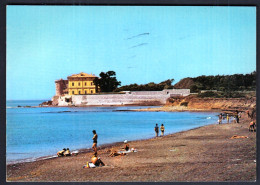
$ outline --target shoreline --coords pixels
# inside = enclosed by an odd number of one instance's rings
[[[39,157],[34,159],[32,158],[28,158],[19,160],[16,162],[11,162],[7,163],[6,161],[6,166],[19,165],[17,164],[33,163],[39,161],[47,160],[52,159],[58,158],[59,157],[55,154],[51,155],[48,155]],[[102,144],[96,148],[98,148],[98,150],[103,150],[109,148],[117,147],[122,145],[122,142],[114,142],[110,143]],[[194,130],[211,125],[215,124],[217,123],[210,123],[210,124],[184,130],[178,132],[168,133],[170,134],[166,134],[162,137],[168,136],[171,136],[180,133],[187,132],[193,130]],[[93,153],[91,146],[90,148],[84,148],[72,150],[71,152],[76,151],[80,152],[78,153],[80,154]],[[152,138],[148,138],[133,140],[132,140],[128,143],[133,142],[139,142],[154,139],[154,137],[150,137]],[[163,136],[158,136],[161,137]]]
[[[123,142],[117,142],[103,145],[98,147],[98,154],[107,166],[96,168],[82,169],[82,166],[89,160],[93,154],[92,149],[82,149],[77,156],[53,158],[34,162],[20,163],[13,165],[7,165],[7,173],[6,180],[9,182],[23,182],[27,181],[40,182],[44,181],[95,182],[99,181],[104,182],[153,181],[245,181],[254,181],[256,178],[256,148],[256,132],[248,132],[248,119],[245,118],[245,113],[242,113],[241,123],[219,124],[212,124],[166,135],[162,137],[155,137],[148,139],[137,140],[129,142],[130,146],[136,148],[137,152],[127,154],[126,156],[108,157],[110,150],[118,149],[123,146]],[[247,139],[229,139],[234,135],[244,135],[250,137]]]
[[[16,108],[47,108],[51,107],[62,108],[76,108],[93,107],[133,107],[137,106],[144,107],[162,107],[165,105],[148,105],[132,104],[125,104],[123,105],[90,105],[74,106],[55,106],[51,105],[47,106],[23,106],[17,107],[19,106],[13,107],[5,107],[7,108],[11,108],[9,109]]]

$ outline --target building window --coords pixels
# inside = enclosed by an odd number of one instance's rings
[[[74,86],[74,83],[72,83],[72,86]]]
[[[91,87],[93,84],[93,82],[91,82]]]
[[[79,94],[81,94],[81,91],[79,91]]]
[[[86,81],[85,83],[85,87],[87,85]]]
[[[91,90],[91,95],[93,92],[93,90]]]
[[[78,84],[80,87],[80,82]]]
[[[72,91],[72,94],[74,94],[74,91]]]
[[[87,91],[85,89],[85,94],[87,94]]]

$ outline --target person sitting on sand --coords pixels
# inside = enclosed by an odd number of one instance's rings
[[[155,131],[156,137],[158,137],[159,129],[157,122],[156,125],[154,129]]]
[[[255,121],[251,121],[249,127],[249,132],[255,132],[256,130],[256,122]]]
[[[127,151],[131,148],[129,148],[129,144],[127,142],[129,141],[125,140],[124,143],[125,144],[123,148],[122,149],[126,151]]]
[[[97,154],[96,151],[91,159],[91,162],[96,166],[105,166],[105,165],[100,158],[101,157],[97,157]]]
[[[66,148],[68,149],[64,152],[64,156],[70,156],[71,154],[69,148]]]
[[[58,157],[64,156],[64,152],[66,151],[66,148],[63,148],[63,150],[57,152]]]
[[[93,139],[93,143],[92,148],[95,153],[97,153],[97,140],[98,136],[96,132],[96,130],[94,130],[92,131],[94,135],[92,139]]]
[[[100,158],[101,157],[97,157],[97,153],[95,152],[91,159],[91,162],[87,162],[87,164],[82,167],[85,168],[90,168],[102,166],[106,166],[105,165]]]
[[[160,128],[161,132],[161,136],[164,136],[164,131],[165,129],[163,124],[161,124]]]

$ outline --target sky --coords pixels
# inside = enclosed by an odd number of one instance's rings
[[[205,75],[218,75],[243,74],[250,73],[256,70],[256,7],[180,6],[41,6],[7,5],[7,26],[6,31],[7,35],[6,88],[6,94],[7,100],[40,100],[51,99],[55,94],[55,79],[64,79],[73,74],[83,72],[99,76],[100,72],[115,71],[117,79],[121,81],[121,85],[126,85],[134,83],[141,84],[152,82],[158,83],[168,79],[174,79],[173,85],[183,78]]]

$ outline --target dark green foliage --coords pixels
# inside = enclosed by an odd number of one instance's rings
[[[139,85],[135,83],[136,84],[132,84],[124,86],[121,87],[116,89],[115,91],[119,92],[120,91],[160,91],[164,89],[168,89],[173,88],[172,83],[175,80],[173,79],[170,79],[166,80],[157,84],[153,82],[151,82],[147,84],[143,84]]]
[[[215,98],[219,98],[222,96],[218,93],[209,91],[210,92],[200,93],[199,92],[198,97],[201,98],[210,97]]]
[[[231,93],[231,91],[221,92],[217,92],[207,91],[209,92],[199,93],[197,96],[197,97],[202,98],[241,98],[246,97],[247,94],[245,93],[240,92],[236,91],[232,91]]]
[[[93,81],[96,86],[100,87],[101,92],[111,92],[115,90],[119,85],[120,87],[121,82],[117,80],[115,76],[116,76],[116,73],[113,71],[109,71],[105,73],[103,72],[102,72],[99,74],[100,78],[97,78]]]
[[[195,84],[191,86],[191,92],[200,92],[200,90],[216,90],[226,92],[236,91],[251,90],[256,90],[256,73],[255,71],[253,72],[245,75],[241,74],[228,75],[206,76],[201,76],[194,78],[192,78]]]

